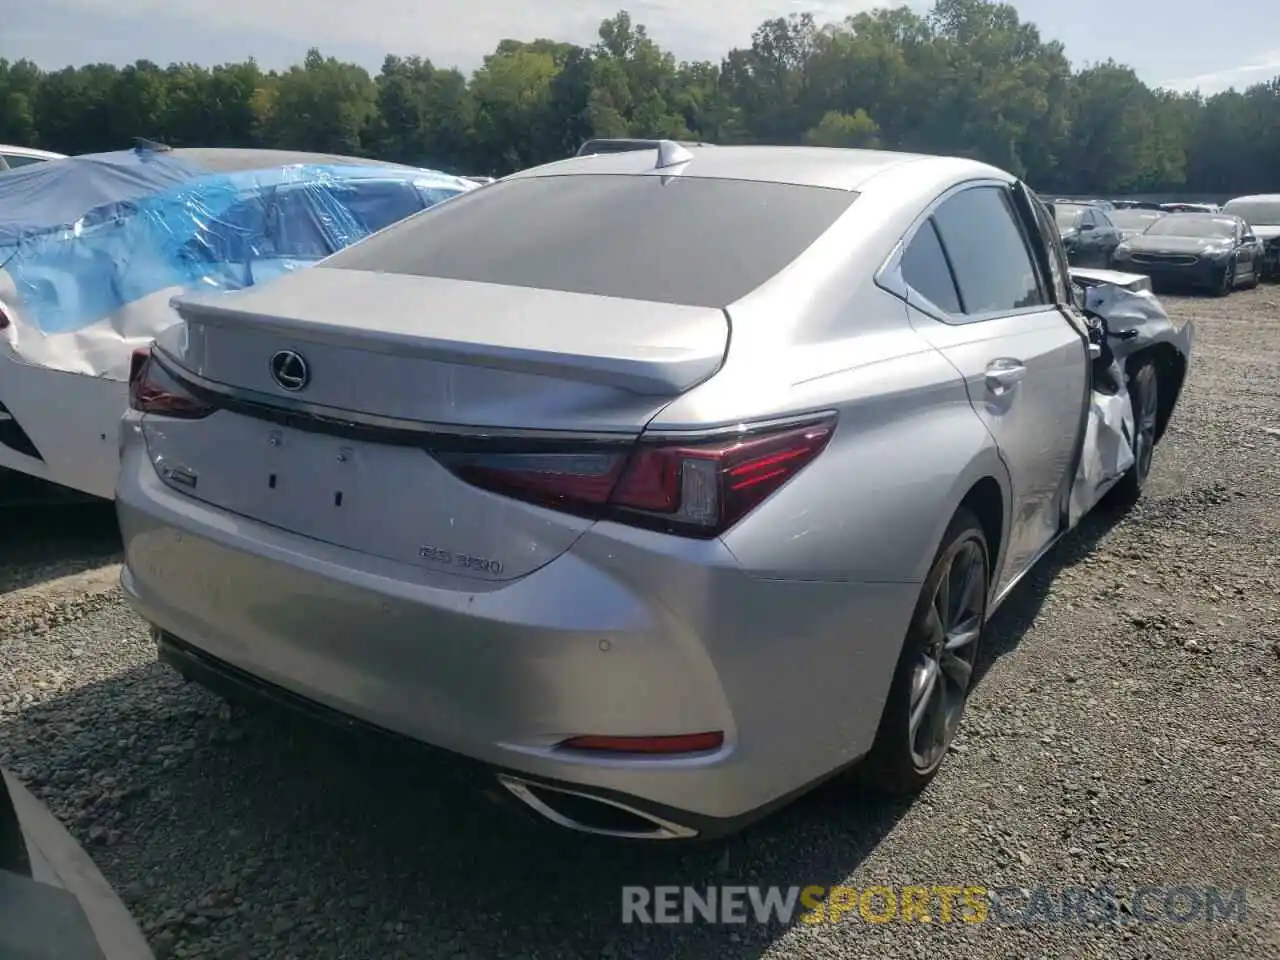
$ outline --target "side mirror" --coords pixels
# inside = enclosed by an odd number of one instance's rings
[[[1084,223],[1080,225],[1079,230],[1082,232],[1086,232],[1091,231],[1095,229],[1095,225],[1092,223]]]

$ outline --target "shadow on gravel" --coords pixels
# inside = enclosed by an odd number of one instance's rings
[[[431,957],[655,957],[698,955],[755,960],[784,932],[782,926],[622,925],[622,886],[823,885],[841,884],[890,832],[908,808],[861,791],[848,777],[834,781],[731,840],[703,845],[622,844],[584,837],[527,820],[484,799],[497,786],[401,745],[338,732],[275,710],[236,711],[159,664],[148,664],[25,712],[0,727],[0,757],[51,804],[125,898],[154,941],[194,957],[284,956]],[[993,623],[987,658],[1012,651],[1035,616],[1055,574],[1087,554],[1121,517],[1100,512],[1067,538],[1011,597]]]
[[[1008,596],[988,625],[978,666],[976,682],[980,683],[992,664],[1002,656],[1013,651],[1034,622],[1054,582],[1061,571],[1079,562],[1093,552],[1104,537],[1131,514],[1102,504],[1081,520],[1078,526],[1057,544]]]
[[[113,504],[103,501],[81,501],[30,503],[6,499],[0,482],[0,594],[119,560],[122,548]]]

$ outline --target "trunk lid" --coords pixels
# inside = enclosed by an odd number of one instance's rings
[[[448,448],[554,451],[607,458],[621,455],[663,405],[716,372],[727,349],[729,330],[724,311],[503,286],[317,267],[241,293],[179,298],[173,303],[184,321],[157,338],[157,354],[220,408],[201,420],[146,416],[142,419],[150,456],[163,480],[176,490],[224,509],[314,539],[461,577],[503,580],[525,575],[567,550],[592,521],[480,490],[449,471],[431,451]],[[283,353],[306,364],[303,384],[293,359],[285,370],[276,359]]]
[[[728,321],[721,310],[464,281],[318,267],[237,292],[175,298],[174,306],[189,328],[179,359],[183,365],[208,379],[282,397],[291,395],[271,379],[268,361],[273,350],[312,347],[314,381],[306,390],[307,401],[362,412],[439,420],[436,389],[445,379],[460,387],[466,379],[485,379],[487,371],[531,374],[570,383],[601,386],[616,392],[669,400],[710,376],[721,365],[728,343]],[[399,371],[401,379],[371,393],[367,374]],[[448,422],[459,415],[472,424],[478,410],[457,410],[450,397]],[[452,365],[451,377],[441,377],[437,364]],[[490,377],[487,394],[502,392]],[[508,426],[509,410],[493,425]]]

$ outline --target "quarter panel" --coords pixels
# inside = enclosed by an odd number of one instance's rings
[[[44,458],[43,463],[0,444],[0,468],[14,469],[105,500],[113,498],[118,467],[117,424],[127,405],[127,384],[119,380],[62,371],[27,363],[8,355],[0,346],[0,398]]]
[[[967,489],[984,476],[1005,476],[992,439],[974,412],[955,370],[937,353],[929,351],[868,366],[795,387],[795,407],[835,407],[840,419],[830,444],[814,462],[722,538],[747,571],[760,577],[878,582],[917,582],[923,579],[943,529]]]

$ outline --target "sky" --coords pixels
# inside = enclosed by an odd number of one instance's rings
[[[752,30],[765,18],[807,11],[828,22],[883,3],[872,0],[542,0],[115,0],[0,0],[0,58],[30,58],[46,69],[91,62],[178,61],[211,64],[255,57],[264,68],[282,68],[301,60],[309,46],[376,71],[386,53],[425,55],[438,66],[457,66],[470,73],[500,39],[547,37],[586,44],[592,42],[599,22],[623,7],[678,59],[719,59],[729,48],[748,44]],[[1233,86],[1242,87],[1280,74],[1280,33],[1273,0],[1233,0],[1227,16],[1210,16],[1202,0],[1020,0],[1014,4],[1023,20],[1037,24],[1044,38],[1062,40],[1075,67],[1112,58],[1133,67],[1147,84],[1212,93]],[[914,7],[928,7],[927,1],[907,0]]]

